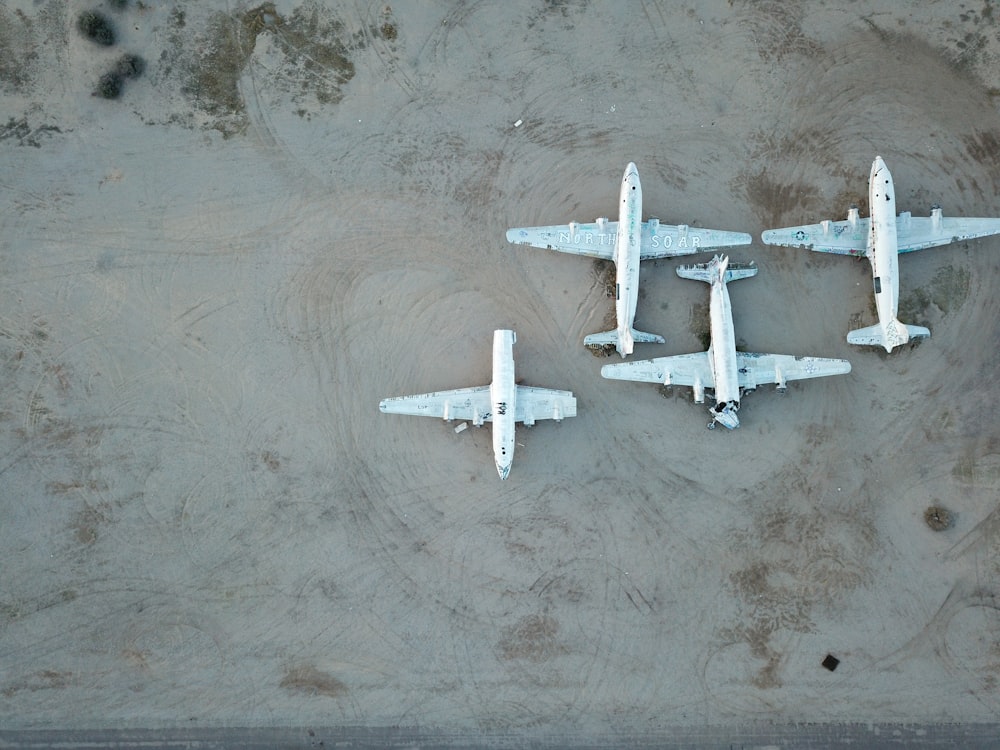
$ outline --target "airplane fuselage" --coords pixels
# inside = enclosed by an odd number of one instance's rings
[[[894,187],[891,175],[882,159],[878,156],[873,163],[869,183],[869,198],[871,215],[867,254],[872,268],[877,314],[886,336],[886,342],[892,342],[900,336],[906,336],[905,330],[897,332],[898,293],[898,244]]]
[[[494,454],[497,469],[501,479],[506,479],[509,472],[513,458],[515,443],[516,388],[514,370],[513,345],[516,341],[516,336],[513,330],[496,330],[494,334],[493,351],[493,368],[490,395],[492,414],[492,435]]]
[[[632,331],[637,305],[642,223],[642,191],[636,164],[629,163],[625,171],[620,192],[620,211],[615,248],[616,280],[616,321],[619,340],[618,348],[622,356],[633,353]]]
[[[739,409],[740,393],[734,327],[730,297],[725,279],[719,276],[711,281],[710,305],[711,344],[708,351],[715,385],[715,396],[716,406],[713,410],[717,420],[730,428],[738,426],[738,420],[734,412]],[[731,407],[729,415],[736,422],[729,425],[721,412],[727,406]]]

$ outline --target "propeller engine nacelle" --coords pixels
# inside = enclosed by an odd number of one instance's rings
[[[847,221],[851,224],[852,228],[856,228],[860,218],[859,214],[859,210],[858,206],[852,204],[849,208],[847,217]]]
[[[943,213],[941,207],[935,204],[931,208],[930,216],[932,224],[932,228],[936,230],[940,229]]]
[[[705,387],[703,383],[700,379],[696,379],[692,387],[693,389],[695,403],[700,404],[704,403],[705,399]]]

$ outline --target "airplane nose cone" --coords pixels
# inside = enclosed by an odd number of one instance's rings
[[[510,464],[504,465],[497,463],[496,466],[499,476],[501,480],[505,480],[509,474],[511,466]]]
[[[885,163],[881,156],[877,156],[873,162],[871,172],[871,176],[872,178],[881,171],[886,169]]]

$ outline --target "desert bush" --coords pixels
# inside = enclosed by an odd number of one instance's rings
[[[115,64],[114,72],[126,79],[136,78],[144,72],[145,64],[144,60],[140,56],[129,53],[119,58]]]
[[[123,80],[121,76],[115,72],[109,72],[100,77],[97,88],[94,93],[96,95],[106,99],[117,99],[121,94],[123,84]]]
[[[114,28],[108,19],[96,11],[84,11],[78,16],[77,29],[82,35],[94,42],[106,46],[114,45],[115,40]]]

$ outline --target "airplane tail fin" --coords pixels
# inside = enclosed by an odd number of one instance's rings
[[[894,318],[889,324],[884,327],[880,324],[850,331],[847,335],[847,342],[856,345],[882,346],[888,351],[913,339],[930,337],[930,331],[926,327],[904,324]]]
[[[676,271],[679,277],[703,281],[710,284],[719,279],[728,282],[734,280],[755,276],[758,270],[754,263],[742,264],[730,264],[728,256],[716,255],[711,261],[699,264],[677,266]]]
[[[583,343],[588,346],[601,346],[613,344],[618,352],[623,358],[633,352],[633,342],[646,343],[665,343],[665,339],[659,335],[626,328],[620,330],[616,329],[586,336]]]

